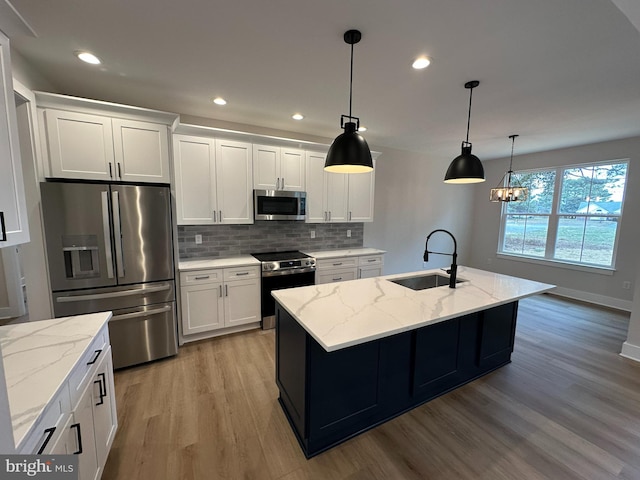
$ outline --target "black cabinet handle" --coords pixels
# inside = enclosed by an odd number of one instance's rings
[[[113,163],[109,162],[109,172],[110,178],[113,178],[112,169],[112,164]]]
[[[77,430],[78,450],[79,451],[73,452],[74,455],[78,455],[83,453],[81,430],[80,423],[75,423],[77,424],[72,424],[70,428],[76,428]]]
[[[93,359],[86,364],[89,365],[95,364],[95,363],[100,355],[102,351],[102,349],[100,349],[95,351],[95,355]]]
[[[4,212],[0,211],[0,224],[1,234],[0,241],[7,241],[7,236],[5,222]]]
[[[99,386],[99,394],[100,398],[99,402],[94,405],[98,406],[104,404],[104,397],[107,397],[106,388],[105,374],[101,373],[97,376],[102,378],[93,382],[98,384]]]
[[[119,161],[117,164],[118,172],[118,176],[121,180],[122,178],[121,169],[121,165]]]
[[[53,435],[56,429],[56,427],[52,427],[44,430],[45,433],[47,433],[47,436],[44,441],[37,453],[38,455],[42,454]]]

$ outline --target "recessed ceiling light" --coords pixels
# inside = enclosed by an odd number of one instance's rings
[[[423,69],[429,66],[431,62],[430,58],[425,56],[421,56],[414,60],[412,67],[415,69]]]
[[[362,132],[367,131],[367,127],[364,126],[360,126],[358,129],[358,131]]]
[[[213,99],[213,104],[214,102],[217,106],[218,105],[222,106],[227,104],[227,101],[221,97],[217,97]]]
[[[296,113],[292,115],[292,118],[295,120],[300,120],[304,119],[304,117],[303,115],[299,113]]]
[[[101,64],[101,63],[100,59],[93,54],[89,52],[83,51],[76,51],[75,54],[78,58],[84,62],[95,65]]]

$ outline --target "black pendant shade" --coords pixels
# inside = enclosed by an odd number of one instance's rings
[[[356,123],[352,122],[348,122],[343,125],[345,131],[336,138],[329,149],[326,159],[324,170],[335,173],[365,173],[371,171],[373,167],[372,157],[367,142],[357,131]]]
[[[462,142],[462,153],[451,162],[446,173],[444,180],[445,183],[476,183],[485,181],[483,166],[479,158],[471,153],[471,143]]]
[[[361,40],[361,33],[357,30],[350,30],[344,33],[344,41],[351,46],[350,92],[349,93],[349,115],[341,115],[341,127],[345,130],[333,142],[327,154],[324,170],[333,173],[365,173],[373,170],[373,163],[371,153],[366,140],[358,133],[359,123],[359,118],[352,116],[352,95],[353,73],[353,45]],[[344,122],[345,117],[348,121]]]
[[[485,181],[483,166],[479,158],[471,153],[472,145],[469,141],[469,132],[471,113],[472,90],[479,85],[479,81],[474,80],[466,83],[465,88],[469,89],[470,93],[468,117],[466,141],[462,142],[462,150],[461,154],[453,160],[449,166],[444,179],[445,183],[463,184],[468,183],[477,183]]]

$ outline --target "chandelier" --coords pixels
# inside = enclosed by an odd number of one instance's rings
[[[509,137],[512,141],[511,155],[510,160],[509,169],[503,176],[499,184],[500,186],[491,189],[490,194],[490,202],[504,202],[523,201],[527,199],[528,195],[528,189],[520,184],[517,178],[513,178],[514,182],[512,185],[512,176],[513,172],[512,168],[514,144],[515,138],[520,135],[510,135]],[[505,179],[507,180],[505,185]]]

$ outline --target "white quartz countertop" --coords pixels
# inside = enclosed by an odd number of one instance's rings
[[[457,278],[464,281],[453,290],[446,286],[416,291],[394,283],[389,280],[433,273],[449,276],[440,270],[430,270],[349,281],[272,291],[272,295],[326,351],[333,351],[411,330],[503,304],[553,289],[553,285],[475,269],[459,266]]]
[[[15,445],[19,446],[38,420],[44,409],[67,379],[73,368],[87,349],[97,334],[113,315],[110,311],[97,313],[10,325],[0,327],[0,344],[4,367]]]
[[[374,255],[378,255],[386,253],[386,251],[374,248],[363,247],[361,248],[344,249],[334,250],[312,251],[304,251],[302,252],[313,257],[317,259],[323,259],[343,257],[354,256]]]
[[[241,255],[243,256],[238,256],[222,258],[200,258],[196,259],[180,260],[178,265],[179,271],[187,271],[214,268],[223,268],[247,266],[260,266],[262,263],[252,256],[250,255]]]

